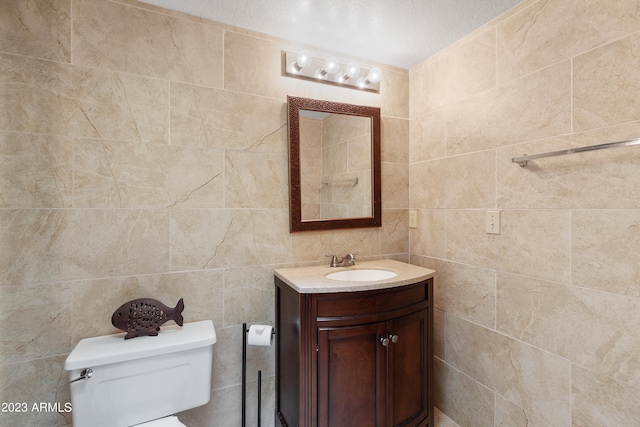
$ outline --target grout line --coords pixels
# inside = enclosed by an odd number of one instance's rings
[[[574,56],[570,60],[570,89],[569,93],[570,101],[570,134],[573,135],[574,133],[574,92],[573,94],[574,86],[573,82],[574,70]]]

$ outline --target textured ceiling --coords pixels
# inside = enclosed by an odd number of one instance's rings
[[[356,57],[408,69],[453,43],[514,6],[523,0],[263,0],[141,0],[147,3],[247,29],[283,38],[295,42],[318,47]]]

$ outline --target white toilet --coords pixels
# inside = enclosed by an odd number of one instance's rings
[[[210,398],[212,359],[212,348],[217,339],[213,322],[208,320],[199,322],[185,323],[183,327],[175,326],[163,326],[158,336],[144,336],[124,341],[124,333],[84,339],[79,342],[66,360],[64,369],[70,372],[73,427],[127,427],[131,426],[158,427],[185,426],[173,414],[206,404]],[[84,373],[86,378],[74,381]]]

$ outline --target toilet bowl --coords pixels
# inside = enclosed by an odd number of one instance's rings
[[[208,320],[199,322],[185,323],[183,327],[164,325],[158,336],[144,336],[124,341],[124,334],[118,334],[82,339],[65,360],[65,370],[69,371],[72,406],[73,427],[185,427],[174,414],[206,404],[210,398],[212,361],[212,348],[217,339],[213,322]]]

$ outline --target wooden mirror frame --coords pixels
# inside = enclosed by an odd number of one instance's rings
[[[290,228],[291,232],[305,231],[373,227],[381,227],[381,148],[380,125],[380,108],[363,106],[288,96],[289,158]],[[372,217],[337,218],[302,220],[301,175],[300,144],[300,110],[307,110],[319,112],[333,113],[371,118],[372,170],[371,184]]]

